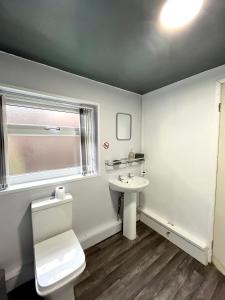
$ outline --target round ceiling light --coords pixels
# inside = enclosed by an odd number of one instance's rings
[[[189,22],[198,14],[201,9],[203,2],[203,0],[167,0],[162,9],[160,16],[160,20],[164,27],[171,28],[171,29],[176,28],[182,27],[183,26]]]

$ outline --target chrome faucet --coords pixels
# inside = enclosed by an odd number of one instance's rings
[[[133,178],[135,175],[131,173],[128,173],[128,177],[131,178]]]
[[[122,175],[118,175],[118,180],[122,182]]]

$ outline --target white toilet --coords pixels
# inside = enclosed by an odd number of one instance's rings
[[[70,300],[75,299],[74,294],[74,289],[73,285],[75,280],[83,271],[86,265],[84,252],[72,228],[72,197],[68,192],[62,200],[55,198],[48,198],[42,199],[32,202],[31,208],[32,212],[33,241],[35,265],[35,281],[37,293],[41,296],[55,300]]]

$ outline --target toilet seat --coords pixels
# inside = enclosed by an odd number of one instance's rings
[[[39,295],[44,296],[54,292],[58,289],[68,284],[75,278],[82,273],[86,265],[85,260],[85,256],[82,248],[73,230],[69,230],[61,234],[59,234],[49,239],[43,241],[34,245],[35,263],[35,276],[36,288]]]

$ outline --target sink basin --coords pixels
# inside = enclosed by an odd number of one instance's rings
[[[112,190],[122,192],[127,192],[134,193],[139,192],[145,188],[149,183],[149,181],[145,178],[137,176],[130,178],[127,176],[123,176],[121,181],[118,179],[110,179],[109,181],[109,185]]]
[[[117,179],[110,179],[109,182],[109,186],[111,190],[120,192],[124,193],[124,198],[123,221],[123,235],[129,239],[133,241],[136,237],[136,205],[137,193],[142,191],[149,183],[149,181],[145,178],[137,176],[131,177],[131,178],[127,176],[121,176],[121,180]]]

